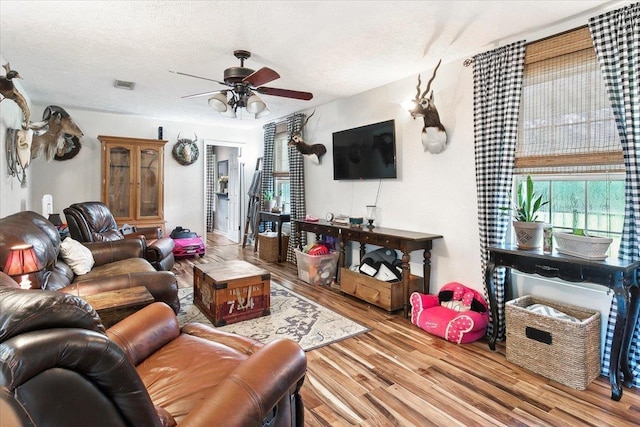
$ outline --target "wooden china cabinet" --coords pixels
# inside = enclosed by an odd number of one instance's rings
[[[141,227],[160,227],[164,236],[165,221],[164,216],[164,146],[167,141],[163,140],[145,139],[99,135],[98,139],[102,142],[102,200],[109,207],[119,227],[125,224]]]

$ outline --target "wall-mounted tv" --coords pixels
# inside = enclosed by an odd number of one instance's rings
[[[382,122],[368,125],[333,133],[333,158],[334,180],[356,180],[392,178],[397,178],[396,162],[395,131],[394,119]]]

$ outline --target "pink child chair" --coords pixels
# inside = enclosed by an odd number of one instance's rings
[[[412,313],[411,320],[413,324],[432,334],[439,336],[455,343],[467,343],[475,341],[483,337],[486,333],[486,329],[489,321],[488,304],[480,293],[457,282],[450,282],[444,286],[437,295],[422,294],[414,292],[409,299],[412,306]]]

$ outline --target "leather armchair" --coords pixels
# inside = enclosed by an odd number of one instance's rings
[[[95,311],[81,298],[53,291],[18,289],[0,274],[0,311],[0,397],[0,425],[45,427],[50,426],[186,426],[303,426],[303,405],[299,394],[306,372],[306,356],[297,343],[289,340],[278,340],[265,345],[254,340],[219,331],[201,324],[188,324],[180,328],[172,310],[163,303],[154,303],[137,312],[105,331]]]
[[[173,267],[175,261],[173,252],[174,244],[173,239],[161,237],[161,232],[157,227],[139,228],[133,233],[125,235],[119,231],[115,219],[106,204],[99,202],[85,202],[73,204],[63,211],[66,219],[71,237],[81,242],[93,242],[121,240],[125,238],[141,238],[145,243],[145,257],[158,271],[170,271]]]

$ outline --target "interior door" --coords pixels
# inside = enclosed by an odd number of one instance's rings
[[[228,234],[229,239],[237,243],[240,242],[241,229],[240,218],[240,202],[241,198],[240,191],[240,166],[238,154],[239,150],[235,149],[233,154],[229,160],[229,213],[228,217],[229,221]]]

